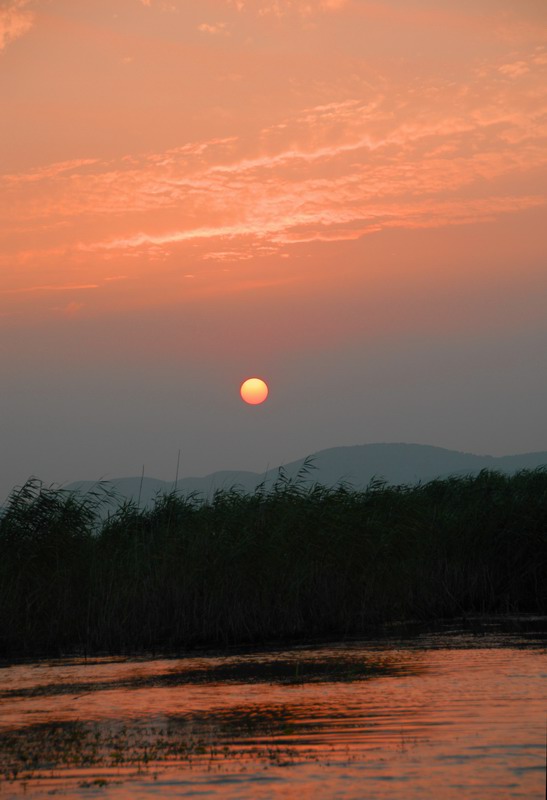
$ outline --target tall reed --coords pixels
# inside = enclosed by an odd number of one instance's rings
[[[287,478],[282,472],[273,488],[246,494],[234,488],[217,492],[209,499],[174,492],[157,497],[153,507],[142,509],[132,502],[121,502],[105,517],[112,496],[101,486],[86,495],[46,487],[34,478],[12,493],[0,519],[0,650],[4,655],[75,650],[122,652],[127,650],[180,648],[199,643],[222,644],[304,636],[361,633],[388,621],[460,616],[474,613],[547,612],[547,471],[539,469],[509,476],[489,471],[412,486],[390,486],[375,480],[363,492],[341,485],[333,489]]]

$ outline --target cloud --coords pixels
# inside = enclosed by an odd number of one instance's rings
[[[350,241],[382,229],[450,226],[486,221],[544,204],[538,183],[528,182],[547,166],[544,142],[547,135],[547,85],[536,53],[523,57],[517,53],[511,62],[528,66],[507,80],[507,58],[483,68],[481,80],[453,83],[449,77],[414,81],[410,91],[402,90],[407,84],[383,81],[379,90],[368,88],[366,101],[357,96],[304,106],[261,127],[250,121],[244,135],[198,140],[159,152],[127,156],[110,161],[89,158],[60,162],[0,179],[1,213],[11,237],[3,248],[7,259],[29,262],[28,241],[44,242],[44,252],[62,248],[75,260],[89,258],[92,253],[104,260],[119,258],[164,260],[182,248],[199,251],[198,259],[211,263],[249,258],[280,251],[289,244],[317,241]],[[125,272],[126,266],[117,265],[107,274]]]
[[[87,290],[100,288],[99,284],[70,284],[66,285],[60,284],[47,284],[45,285],[36,285],[24,287],[0,290],[0,294],[40,293],[43,292],[59,292],[81,290]]]
[[[68,318],[72,318],[76,317],[79,313],[85,306],[85,304],[76,302],[72,301],[74,302],[69,303],[61,309],[62,313]]]
[[[383,229],[394,228],[414,229],[435,228],[492,221],[502,214],[513,213],[545,205],[545,198],[541,196],[520,196],[496,197],[489,196],[471,202],[427,200],[419,202],[383,202],[345,209],[323,209],[319,214],[294,211],[285,215],[267,218],[259,215],[240,224],[222,227],[164,231],[156,234],[141,232],[132,236],[95,244],[88,247],[89,251],[112,250],[124,251],[131,249],[147,251],[169,250],[175,246],[198,240],[214,243],[219,240],[227,242],[240,240],[245,247],[243,251],[211,251],[204,256],[204,260],[241,261],[254,257],[253,242],[276,244],[265,252],[272,253],[287,245],[299,243],[316,242],[351,241]],[[242,258],[242,253],[247,253],[247,257]]]
[[[27,182],[35,182],[42,181],[49,178],[55,178],[63,173],[67,173],[79,170],[88,165],[97,164],[99,160],[86,158],[87,159],[74,159],[66,161],[58,162],[22,173],[12,175],[8,174],[3,176],[3,181],[16,183]]]
[[[29,31],[33,24],[34,16],[32,12],[25,8],[28,4],[28,0],[8,0],[7,4],[4,8],[0,8],[0,51],[4,49],[9,43],[19,38]]]
[[[230,35],[225,22],[219,22],[214,24],[203,23],[197,26],[197,29],[202,32],[214,35]]]
[[[523,61],[517,61],[509,64],[505,64],[499,67],[499,72],[506,76],[510,78],[517,78],[528,73],[530,69],[529,65]]]
[[[348,4],[349,0],[225,0],[225,2],[240,12],[247,11],[251,11],[262,17],[268,16],[283,17],[289,15],[297,15],[303,17],[310,17],[318,13],[340,10]]]
[[[153,7],[163,12],[177,12],[178,8],[175,2],[170,2],[167,0],[140,0],[140,2],[143,6],[151,8]]]

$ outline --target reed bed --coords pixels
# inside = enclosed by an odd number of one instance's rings
[[[42,484],[35,478],[13,491],[0,517],[0,653],[5,657],[23,654],[173,650],[200,644],[222,645],[304,637],[359,634],[389,622],[506,613],[547,613],[547,471],[540,469],[508,475],[489,471],[409,486],[393,486],[375,480],[362,492],[343,485],[332,488],[310,483],[308,474],[291,481],[281,472],[274,486],[246,494],[234,487],[205,498],[174,493],[158,496],[152,508],[139,508],[135,502],[112,503],[115,498],[99,484],[93,492],[82,495]]]

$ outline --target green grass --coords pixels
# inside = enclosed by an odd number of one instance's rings
[[[105,651],[168,650],[199,644],[220,645],[297,637],[357,634],[391,621],[426,620],[482,613],[547,612],[547,471],[539,469],[509,476],[484,470],[477,476],[433,481],[423,485],[394,487],[375,481],[364,491],[307,484],[280,476],[273,489],[244,494],[236,489],[217,492],[211,500],[173,493],[157,497],[154,507],[144,510],[125,501],[105,518],[105,509],[112,498],[100,486],[86,496],[46,486],[34,478],[12,493],[0,521],[0,652],[5,656],[73,651]]]

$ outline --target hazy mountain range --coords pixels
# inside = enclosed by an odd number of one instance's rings
[[[372,478],[381,478],[392,484],[410,484],[453,475],[475,474],[484,469],[512,473],[522,469],[547,465],[547,451],[497,457],[486,455],[478,455],[425,445],[396,443],[392,444],[381,443],[329,448],[319,451],[311,456],[314,468],[303,477],[304,481],[331,486],[344,482],[356,488],[365,487]],[[180,477],[176,488],[184,494],[195,492],[209,497],[215,490],[236,487],[252,492],[261,482],[270,487],[279,476],[279,466],[262,474],[246,471],[218,471],[203,477]],[[175,488],[174,481],[165,481],[150,477],[137,477],[114,478],[107,482],[121,497],[137,499],[144,506],[150,504],[158,493],[167,493]],[[296,477],[306,461],[302,458],[282,466],[284,473],[290,477]],[[86,492],[96,486],[95,481],[77,481],[64,488]]]

